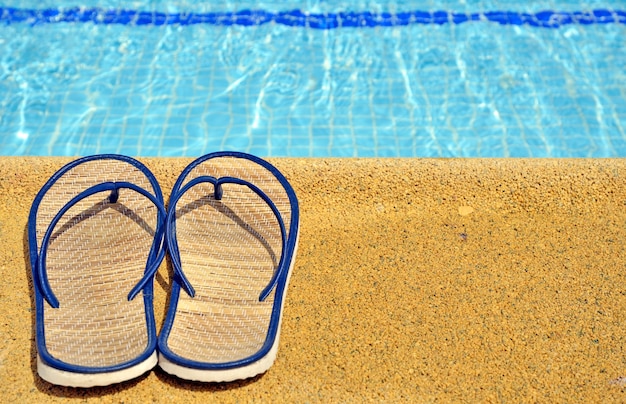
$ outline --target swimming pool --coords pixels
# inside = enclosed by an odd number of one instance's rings
[[[323,1],[240,1],[205,3],[186,1],[82,1],[24,1],[0,1],[0,155],[55,155],[70,156],[109,152],[140,156],[195,156],[217,150],[230,149],[266,156],[495,157],[626,157],[626,51],[626,7],[618,9],[603,1],[587,1],[573,5],[566,1],[360,1],[327,3]]]

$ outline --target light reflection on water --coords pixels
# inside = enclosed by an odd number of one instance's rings
[[[80,155],[107,152],[141,155],[194,156],[216,150],[233,149],[265,156],[292,156],[581,157],[626,156],[626,84],[623,24],[570,25],[555,29],[475,22],[456,24],[317,30],[270,23],[256,27],[207,25],[173,26],[95,25],[91,23],[11,24],[0,27],[0,155]],[[293,2],[289,8],[282,2],[230,2],[218,10],[262,9],[272,11],[296,8],[312,12],[422,10],[448,10],[456,12],[499,10],[589,9],[607,7],[602,1],[573,6],[568,2],[428,2],[316,2]],[[217,5],[153,1],[123,3],[124,9],[199,12],[216,11]],[[120,7],[121,2],[99,1],[84,6]],[[53,2],[36,2],[35,7],[42,10]]]

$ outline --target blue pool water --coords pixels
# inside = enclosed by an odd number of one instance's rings
[[[266,156],[526,157],[626,157],[626,8],[604,1],[571,2],[567,1],[338,1],[253,1],[206,2],[186,1],[0,1],[0,155],[81,155],[109,152],[141,156],[195,156],[224,148]]]

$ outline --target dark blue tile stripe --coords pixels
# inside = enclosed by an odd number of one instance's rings
[[[272,22],[283,25],[319,29],[330,29],[346,27],[379,27],[404,26],[416,24],[458,24],[474,21],[485,21],[508,25],[526,25],[547,28],[556,28],[570,24],[626,24],[626,11],[601,9],[588,11],[543,11],[535,13],[525,13],[509,11],[494,11],[479,13],[459,13],[443,11],[428,12],[424,11],[412,11],[395,13],[345,12],[321,14],[307,13],[297,10],[278,12],[272,12],[261,10],[247,10],[235,12],[187,13],[174,13],[152,12],[118,9],[84,8],[75,7],[60,9],[40,9],[0,8],[0,23],[9,24],[22,23],[32,25],[63,23],[81,23],[159,26],[164,25],[189,25],[200,24],[228,26],[232,25],[251,26]]]

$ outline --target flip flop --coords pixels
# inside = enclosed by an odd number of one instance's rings
[[[132,379],[153,368],[157,364],[156,343],[156,329],[153,310],[153,277],[165,255],[164,224],[166,213],[160,188],[153,174],[141,163],[131,158],[117,155],[98,155],[81,158],[66,165],[51,177],[36,196],[31,208],[28,226],[28,237],[35,298],[36,320],[37,372],[45,380],[54,384],[78,387],[105,385]]]
[[[233,152],[220,152],[204,156],[194,161],[182,172],[172,191],[166,222],[166,241],[174,271],[169,308],[159,338],[159,366],[167,372],[184,379],[208,382],[222,382],[248,378],[266,371],[273,363],[277,354],[281,321],[287,286],[296,253],[299,221],[298,202],[295,193],[285,177],[271,164],[255,156]]]

